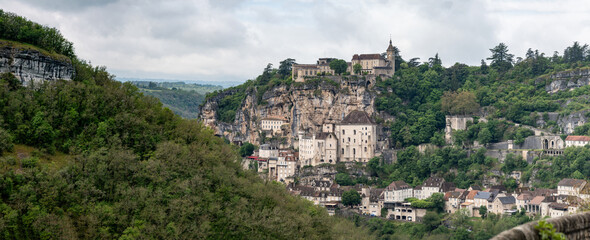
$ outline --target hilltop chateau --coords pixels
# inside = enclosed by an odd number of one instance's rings
[[[362,67],[361,72],[363,74],[378,75],[393,76],[395,69],[395,51],[390,38],[388,49],[387,47],[385,57],[378,53],[370,54],[354,54],[351,61],[348,64],[347,72],[353,73],[354,65],[358,64]],[[337,58],[319,58],[316,64],[293,64],[292,69],[292,79],[297,82],[301,82],[305,81],[305,77],[310,77],[325,74],[335,75],[334,71],[329,66],[330,62]]]

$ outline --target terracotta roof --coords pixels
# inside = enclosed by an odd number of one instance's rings
[[[466,198],[467,199],[474,199],[475,195],[480,191],[477,190],[473,190],[469,192]]]
[[[317,68],[317,65],[315,64],[293,64],[293,68]]]
[[[516,199],[521,200],[530,200],[534,197],[529,193],[522,193],[516,197],[518,198]]]
[[[590,137],[586,136],[580,136],[571,135],[567,136],[565,140],[568,141],[590,141]]]
[[[530,202],[530,204],[535,205],[540,205],[543,201],[546,198],[543,196],[537,196],[533,198]]]
[[[566,178],[564,179],[562,179],[558,184],[558,186],[577,187],[582,187],[586,182],[585,180]]]
[[[446,192],[444,196],[444,200],[447,201],[449,201],[447,200],[451,197],[451,193],[453,192]]]
[[[351,112],[344,118],[340,124],[345,125],[376,125],[376,124],[366,112],[356,110]]]
[[[408,184],[403,181],[399,180],[401,181],[395,181],[390,184],[386,189],[389,191],[393,191],[406,189],[411,188]]]

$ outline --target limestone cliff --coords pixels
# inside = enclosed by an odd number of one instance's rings
[[[49,54],[31,47],[16,46],[8,42],[0,42],[0,73],[11,72],[20,80],[23,85],[27,85],[32,81],[36,82],[40,81],[55,80],[59,79],[72,80],[74,73],[74,68],[70,60],[65,56]]]
[[[261,132],[260,127],[260,119],[269,116],[280,116],[286,118],[288,123],[283,129],[282,133],[277,137],[281,139],[280,143],[284,146],[295,146],[298,132],[302,131],[310,133],[321,132],[322,123],[337,123],[353,110],[362,110],[371,115],[375,115],[374,102],[377,93],[372,89],[375,82],[374,77],[344,77],[328,76],[319,81],[313,81],[275,86],[265,91],[259,104],[255,89],[248,93],[240,107],[236,112],[235,122],[225,123],[218,120],[217,115],[217,106],[220,100],[229,94],[233,94],[235,90],[225,91],[209,99],[202,105],[200,119],[207,125],[213,128],[217,134],[223,135],[231,141],[246,141],[260,145]]]
[[[548,77],[540,78],[536,80],[537,84],[543,81],[547,81],[546,82],[545,90],[549,93],[555,93],[559,91],[569,90],[572,89],[588,85],[590,84],[590,69],[575,69],[577,70],[566,71],[560,72],[553,74]]]

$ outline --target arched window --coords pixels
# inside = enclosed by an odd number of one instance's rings
[[[356,150],[357,149],[353,148],[353,155],[357,154],[356,153],[355,149]]]
[[[367,152],[367,147],[364,147],[364,151]]]
[[[344,154],[344,148],[342,148],[342,154]]]
[[[343,136],[345,134],[345,130],[343,128],[342,132]]]
[[[353,130],[353,135],[356,135],[356,130]]]

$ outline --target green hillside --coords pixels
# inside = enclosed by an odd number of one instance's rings
[[[139,88],[140,91],[147,95],[152,96],[160,100],[163,104],[163,105],[171,110],[176,114],[187,119],[195,119],[198,117],[199,107],[203,102],[207,93],[223,89],[219,86],[194,84],[187,84],[183,82],[163,82],[133,81],[132,84]]]
[[[345,220],[328,216],[325,210],[299,198],[289,195],[283,186],[263,181],[253,173],[241,169],[236,148],[227,144],[197,121],[182,119],[163,107],[156,98],[145,96],[132,84],[116,82],[104,67],[95,67],[71,56],[76,72],[74,80],[47,82],[34,89],[18,85],[11,73],[3,74],[0,81],[0,233],[1,239],[256,239],[349,239],[372,238],[366,231]],[[38,26],[12,14],[3,14],[0,19],[2,24],[16,22],[9,27],[17,28],[23,24]],[[25,42],[35,45],[45,35],[41,34]],[[5,32],[0,32],[0,38],[11,39]],[[28,29],[21,29],[19,35],[26,35]],[[43,49],[59,52],[40,45]]]

